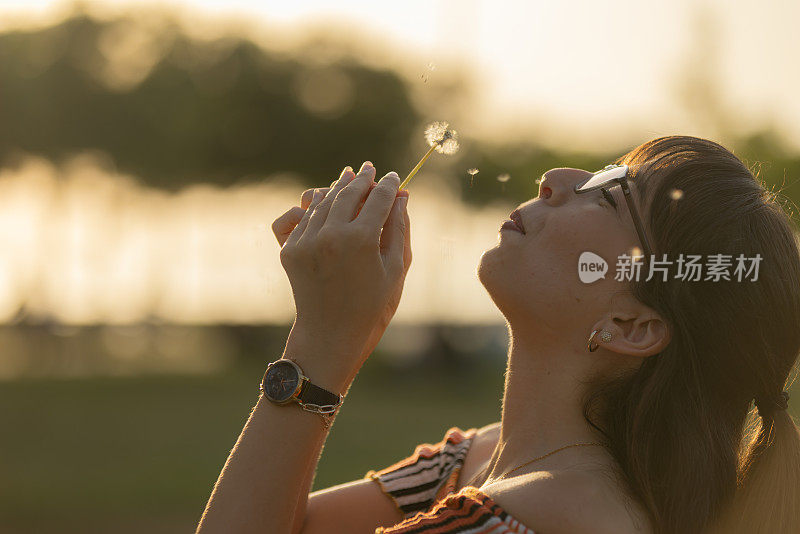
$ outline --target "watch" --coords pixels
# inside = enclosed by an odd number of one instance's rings
[[[286,405],[292,402],[298,403],[304,410],[320,414],[327,429],[330,425],[333,415],[342,403],[343,396],[329,391],[312,383],[309,378],[305,376],[299,364],[290,358],[281,358],[269,364],[259,387],[260,392],[269,400],[275,404]]]

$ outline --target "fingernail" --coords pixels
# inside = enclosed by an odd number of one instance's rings
[[[360,171],[358,172],[362,172],[364,171],[368,168],[373,166],[372,162],[368,161],[365,161],[362,165]]]
[[[337,181],[343,180],[347,180],[349,177],[349,173],[352,173],[352,169],[350,166],[346,166],[340,174],[340,177],[331,184],[332,187]]]
[[[315,202],[320,199],[321,195],[321,190],[317,188],[315,188],[312,199],[312,202]]]

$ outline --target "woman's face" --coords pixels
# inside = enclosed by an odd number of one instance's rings
[[[611,205],[600,190],[578,194],[574,192],[574,187],[592,175],[589,171],[571,168],[556,168],[545,173],[539,187],[539,196],[521,205],[519,211],[525,234],[509,229],[501,229],[498,244],[481,255],[477,275],[494,301],[511,325],[542,325],[555,330],[589,328],[610,310],[612,296],[620,292],[629,294],[630,281],[615,281],[617,257],[622,254],[640,254],[641,246],[620,185],[605,188],[617,205]],[[583,283],[578,275],[579,257],[588,250],[606,260],[608,269],[604,277],[590,283]],[[629,181],[634,201],[638,201],[635,182]],[[637,205],[641,214],[645,217],[643,206]]]

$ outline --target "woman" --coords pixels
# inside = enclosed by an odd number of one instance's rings
[[[197,531],[202,532],[384,532],[685,533],[708,532],[800,532],[800,434],[786,408],[786,387],[800,347],[800,256],[790,219],[739,159],[717,143],[693,137],[674,136],[655,139],[634,149],[592,183],[593,172],[569,168],[552,169],[543,176],[538,197],[523,204],[513,216],[521,228],[502,228],[499,243],[481,256],[477,275],[507,320],[510,342],[501,422],[477,430],[452,427],[437,445],[421,444],[409,458],[359,480],[307,495],[327,432],[325,416],[301,410],[296,403],[281,406],[261,395],[219,478]],[[347,168],[324,196],[290,210],[272,225],[295,296],[297,314],[285,352],[319,388],[345,395],[358,370],[377,343],[395,311],[411,260],[410,226],[397,175],[391,172],[374,185],[375,170],[366,163],[356,176]],[[616,266],[641,265],[641,252],[648,252],[640,277],[610,276]],[[579,275],[579,259],[586,272],[603,265],[597,255],[608,263],[608,274],[586,284]],[[698,255],[710,270],[689,278],[688,255]],[[720,259],[730,261],[727,277],[720,275]],[[749,259],[747,277],[734,267]]]

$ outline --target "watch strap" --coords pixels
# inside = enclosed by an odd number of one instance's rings
[[[308,380],[304,380],[300,391],[297,396],[297,399],[304,404],[313,404],[319,406],[338,406],[340,403],[340,396],[316,385]]]

